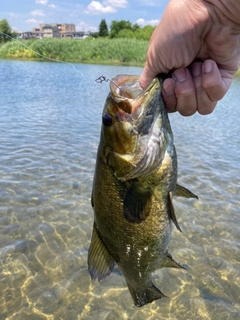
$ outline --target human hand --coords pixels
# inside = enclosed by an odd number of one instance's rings
[[[164,80],[162,94],[168,112],[178,111],[185,116],[189,116],[193,114],[197,111],[201,114],[208,114],[213,111],[217,103],[225,94],[229,89],[232,79],[233,74],[238,70],[238,65],[240,58],[240,11],[232,10],[232,5],[231,0],[224,2],[229,4],[227,13],[225,15],[226,6],[221,6],[221,1],[177,0],[172,0],[167,7],[161,21],[153,33],[150,43],[147,55],[147,60],[142,74],[140,78],[140,85],[144,89],[153,79],[158,73],[167,73],[172,70],[172,77]],[[234,0],[238,2],[240,7],[240,0]]]

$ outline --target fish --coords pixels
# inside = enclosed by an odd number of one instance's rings
[[[173,134],[166,110],[161,95],[163,76],[156,77],[145,90],[139,86],[139,76],[120,74],[110,81],[110,90],[103,109],[100,139],[97,153],[91,201],[94,213],[94,220],[91,241],[88,253],[88,270],[92,279],[104,280],[111,272],[116,264],[121,270],[135,305],[140,307],[166,296],[153,284],[152,273],[158,269],[167,267],[188,269],[187,265],[176,262],[168,251],[173,224],[181,231],[174,210],[172,196],[180,196],[191,198],[198,198],[195,194],[177,183],[177,155],[173,140]]]

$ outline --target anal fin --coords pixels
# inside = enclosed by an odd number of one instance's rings
[[[103,279],[110,274],[113,268],[115,263],[114,260],[107,250],[101,239],[95,223],[94,222],[91,242],[88,254],[88,268],[91,278],[94,279],[102,280]]]
[[[175,212],[172,201],[172,192],[169,192],[168,197],[169,209],[170,217],[173,222],[178,230],[181,232],[183,231],[181,230],[176,218]]]
[[[171,268],[181,268],[186,270],[190,270],[189,269],[188,265],[179,263],[175,261],[171,255],[167,252],[165,259],[161,264],[161,268],[166,268],[164,267]]]

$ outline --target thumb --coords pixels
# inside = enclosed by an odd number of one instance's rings
[[[143,71],[139,79],[139,84],[142,89],[145,89],[152,81],[156,76],[158,74],[156,74],[152,72],[152,68],[149,67],[148,61],[146,61]]]

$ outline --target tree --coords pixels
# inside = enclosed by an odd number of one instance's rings
[[[140,27],[136,22],[132,27],[132,31],[134,32],[139,29],[140,29]]]
[[[11,28],[7,20],[6,19],[2,19],[1,21],[0,19],[0,42],[5,42],[10,40],[11,39],[7,36],[5,35],[9,35],[9,36],[14,38],[16,37],[16,33],[14,32],[12,32]]]
[[[122,20],[119,21],[113,20],[110,27],[110,38],[113,38],[118,37],[119,32],[124,29],[132,30],[133,32],[133,28],[132,25],[130,21]]]
[[[149,25],[145,26],[146,27],[136,29],[136,31],[134,32],[136,39],[141,40],[145,40],[149,41],[153,32],[155,28],[155,27]]]
[[[99,32],[92,32],[91,35],[93,38],[98,38],[99,36]]]
[[[99,26],[99,37],[107,37],[109,34],[108,27],[106,22],[105,19],[102,19]]]
[[[120,31],[119,32],[117,36],[119,38],[133,38],[131,39],[135,38],[134,32],[132,30],[128,29],[123,29]]]

